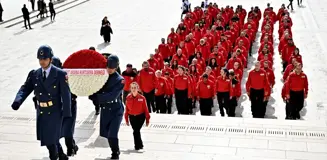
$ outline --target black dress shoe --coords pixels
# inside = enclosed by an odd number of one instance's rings
[[[66,154],[62,153],[63,154],[59,154],[59,160],[69,160],[68,156]]]
[[[100,114],[99,111],[96,111],[95,115],[99,115]]]
[[[119,158],[120,152],[118,151],[119,152],[112,153],[111,158],[111,159],[116,160],[120,159]]]
[[[73,156],[77,154],[77,152],[79,149],[77,145],[75,145],[73,149],[68,149],[67,152],[67,156]]]

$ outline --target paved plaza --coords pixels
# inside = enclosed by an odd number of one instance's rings
[[[293,34],[296,45],[300,48],[304,63],[304,71],[307,75],[309,80],[309,93],[305,108],[300,112],[304,119],[300,121],[285,121],[285,105],[280,96],[281,88],[281,67],[279,56],[275,55],[275,63],[276,85],[268,106],[268,114],[267,119],[252,119],[248,97],[244,94],[241,98],[241,105],[237,108],[238,118],[229,118],[217,116],[207,117],[201,117],[198,112],[194,115],[187,116],[151,114],[150,126],[142,129],[145,146],[145,153],[138,153],[133,150],[133,140],[131,128],[122,124],[120,135],[121,159],[126,160],[173,160],[177,159],[194,160],[306,160],[327,160],[327,69],[326,62],[327,42],[325,38],[327,34],[327,10],[323,7],[327,2],[319,0],[303,1],[304,8],[295,7],[295,12],[290,14],[293,20]],[[39,67],[36,57],[36,49],[43,44],[48,44],[54,49],[54,54],[64,60],[73,52],[93,46],[100,52],[110,52],[118,54],[122,66],[131,63],[138,68],[160,42],[160,38],[167,36],[171,27],[175,27],[179,23],[181,0],[139,0],[135,1],[127,0],[114,2],[106,0],[67,0],[55,5],[57,12],[56,22],[51,23],[49,18],[42,21],[35,18],[31,20],[33,30],[24,30],[22,18],[13,19],[21,15],[21,8],[24,3],[31,7],[27,0],[1,0],[4,11],[4,22],[0,24],[0,159],[7,160],[48,160],[46,147],[41,148],[35,134],[35,112],[31,96],[27,99],[18,111],[13,111],[10,106],[19,87],[23,84],[29,71]],[[76,128],[76,139],[80,149],[78,155],[70,159],[83,160],[103,160],[109,157],[110,152],[106,140],[99,138],[99,117],[95,117],[92,103],[86,97],[79,97],[77,101],[78,105],[78,112]],[[262,12],[269,1],[276,12],[284,0],[277,0],[272,2],[267,0],[218,0],[219,6],[242,4],[244,8],[248,9],[253,5],[259,5]],[[107,16],[112,24],[114,33],[111,45],[104,45],[100,36],[100,24],[103,16]],[[191,0],[193,6],[200,4],[201,0]],[[33,12],[30,17],[37,16]],[[278,29],[277,23],[274,30]]]

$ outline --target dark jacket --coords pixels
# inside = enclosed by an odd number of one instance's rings
[[[112,27],[111,29],[110,23],[111,22],[107,21],[102,20],[102,24],[101,28],[100,33],[101,36],[106,35],[108,35],[113,34]]]
[[[27,8],[25,7],[23,7],[22,10],[23,15],[24,19],[29,19],[29,12]]]

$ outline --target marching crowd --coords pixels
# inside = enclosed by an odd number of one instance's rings
[[[282,97],[286,104],[286,119],[300,119],[299,112],[303,107],[303,103],[308,94],[308,84],[306,76],[302,71],[302,63],[301,56],[292,39],[292,20],[288,11],[283,4],[276,14],[268,3],[267,8],[262,12],[259,7],[253,7],[248,12],[240,5],[235,8],[228,6],[220,8],[216,3],[209,3],[200,7],[194,7],[193,12],[190,8],[190,3],[182,8],[188,10],[182,12],[186,15],[177,28],[171,28],[171,32],[166,39],[162,37],[161,42],[148,59],[142,63],[142,69],[137,72],[133,71],[132,65],[128,64],[126,70],[122,74],[126,81],[123,96],[124,102],[129,92],[129,83],[138,82],[141,91],[146,99],[149,112],[164,113],[171,113],[173,94],[175,98],[175,102],[178,114],[191,114],[198,101],[201,115],[212,115],[211,109],[214,105],[214,99],[217,98],[219,108],[221,116],[227,115],[231,117],[235,116],[235,109],[238,105],[238,101],[241,95],[241,87],[244,70],[248,68],[248,59],[253,53],[252,46],[255,41],[259,41],[258,57],[253,70],[249,72],[245,87],[251,103],[251,110],[254,118],[264,118],[269,98],[275,83],[275,74],[273,70],[274,40],[273,34],[275,22],[279,23],[278,35],[280,42],[277,49],[283,60],[284,82]],[[259,28],[261,31],[261,37],[256,39]],[[260,29],[259,23],[262,18],[263,20]]]

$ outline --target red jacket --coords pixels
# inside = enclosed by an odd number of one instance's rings
[[[217,89],[214,91],[219,92],[229,92],[230,94],[230,96],[233,90],[232,88],[230,79],[227,77],[223,78],[225,77],[219,76],[217,79],[215,87]]]
[[[166,78],[162,77],[158,77],[160,78],[157,78],[155,89],[155,95],[157,96],[166,95],[169,91],[169,86],[168,86]]]
[[[236,69],[233,67],[234,72],[235,76],[240,83],[241,83],[243,76],[243,70],[239,69],[241,68]]]
[[[232,92],[230,92],[230,96],[232,97],[235,97],[239,98],[241,95],[242,90],[241,89],[241,83],[239,80],[237,84],[231,84]]]
[[[171,63],[175,61],[176,59],[178,64],[179,65],[183,65],[181,66],[187,67],[188,65],[188,60],[182,53],[179,57],[176,53],[175,55],[173,55],[171,62]]]
[[[186,54],[186,58],[188,58],[193,55],[194,55],[195,51],[195,45],[190,39],[189,41],[185,41]]]
[[[285,82],[292,71],[294,70],[295,66],[293,64],[289,64],[286,68],[283,74],[283,78],[284,82]]]
[[[290,45],[286,44],[283,48],[281,52],[282,56],[282,60],[286,62],[288,62],[288,61],[293,53],[295,51],[296,47],[295,45]]]
[[[220,53],[211,53],[209,57],[209,60],[213,58],[215,58],[217,63],[219,67],[223,67],[225,64],[224,56]]]
[[[233,69],[234,67],[235,62],[238,62],[239,63],[239,67],[242,71],[243,69],[243,63],[241,59],[234,57],[236,58],[231,58],[228,60],[226,68],[229,70],[229,69]]]
[[[196,93],[197,97],[202,98],[210,98],[215,97],[215,91],[214,82],[213,82],[209,80],[206,81],[208,82],[203,82],[205,81],[201,80],[197,83],[196,88]]]
[[[187,88],[188,92],[188,96],[190,97],[192,92],[192,89],[191,82],[188,76],[186,75],[176,75],[174,78],[174,82],[173,87],[175,91],[175,89],[180,90],[186,90]]]
[[[125,80],[124,89],[124,91],[129,91],[130,89],[130,85],[132,82],[136,82],[137,80],[137,74],[135,72],[131,71],[131,72],[124,71],[123,70],[122,75]]]
[[[269,84],[270,84],[270,85],[272,89],[275,84],[275,78],[274,71],[270,68],[263,68],[266,72]]]
[[[259,61],[263,60],[265,55],[262,53],[261,52],[258,56],[257,61]],[[272,54],[268,54],[268,59],[272,64],[273,62],[273,58]]]
[[[173,78],[169,77],[167,78],[165,79],[167,79],[167,83],[168,89],[166,95],[173,95],[174,93],[173,85],[174,81],[173,83]]]
[[[160,52],[159,52],[155,54],[154,53],[154,57],[158,62],[159,66],[158,70],[160,70],[164,68],[164,58],[162,56]]]
[[[174,76],[174,71],[169,67],[165,67],[162,69],[162,73],[165,74],[167,71],[169,74],[169,76],[173,78]]]
[[[261,60],[260,63],[262,69],[264,66],[264,62],[267,61],[268,63],[268,68],[272,69],[273,64],[272,66],[272,64],[273,63],[268,60]]]
[[[179,37],[177,33],[170,33],[167,38],[168,40],[169,38],[172,39],[173,43],[175,44],[179,44],[180,41],[178,37]]]
[[[158,48],[158,49],[161,54],[163,59],[165,59],[169,57],[170,56],[170,52],[168,44],[163,43],[159,45]]]
[[[199,45],[196,47],[196,51],[199,52],[201,52],[202,56],[204,59],[205,60],[207,60],[209,56],[209,55],[211,52],[210,53],[210,48],[206,45]]]
[[[301,63],[302,65],[302,56],[300,55],[295,55],[293,53],[289,59],[288,64],[292,63],[292,59],[295,58],[297,62]]]
[[[148,59],[149,66],[155,70],[153,71],[160,70],[160,65],[158,61],[158,59],[157,61],[154,57],[154,59]]]
[[[150,68],[149,67],[147,71],[144,70],[146,69],[141,69],[139,75],[138,79],[138,83],[140,87],[140,89],[144,92],[148,93],[152,91],[153,90],[154,90],[156,82],[155,72],[154,69]]]
[[[268,92],[270,87],[268,81],[266,72],[262,69],[261,69],[258,71],[254,70],[250,71],[246,84],[246,90],[249,94],[251,88],[259,90],[260,89],[264,89],[265,95],[266,96],[270,95],[269,94]]]
[[[147,105],[145,97],[140,94],[136,95],[135,97],[131,94],[129,94],[126,98],[126,107],[124,116],[125,118],[126,123],[129,123],[129,115],[139,115],[144,113],[146,118],[146,123],[149,123],[150,117],[150,116]]]
[[[307,95],[308,93],[308,80],[306,74],[302,72],[299,75],[294,72],[292,72],[289,76],[287,80],[286,91],[286,95],[288,96],[290,95],[290,91],[304,91],[304,94]]]

